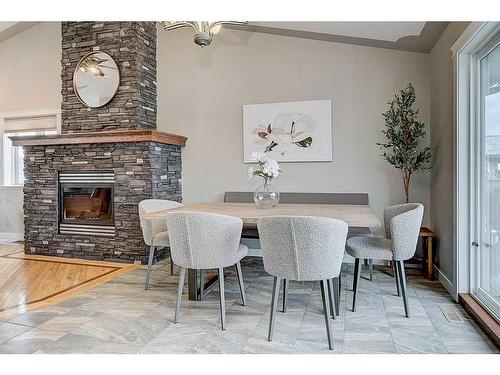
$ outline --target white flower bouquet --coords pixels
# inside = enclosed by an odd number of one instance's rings
[[[255,152],[251,155],[253,160],[255,160],[259,164],[258,168],[252,167],[249,168],[248,173],[249,179],[255,176],[263,177],[264,183],[264,189],[267,190],[271,181],[279,175],[281,171],[279,165],[277,161],[272,159],[266,160],[266,154],[261,152]]]

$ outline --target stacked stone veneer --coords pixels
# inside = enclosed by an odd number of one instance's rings
[[[70,133],[135,129],[156,129],[156,26],[154,22],[62,22],[62,100],[61,129],[62,133]],[[115,61],[118,67],[120,75],[120,84],[116,95],[107,105],[100,108],[89,108],[82,104],[75,94],[73,86],[73,75],[76,67],[81,58],[86,54],[94,51],[100,51],[109,54]]]
[[[25,205],[25,245],[27,253],[101,260],[131,262],[136,261],[147,262],[148,249],[143,241],[139,220],[137,205],[143,199],[151,197],[181,201],[181,166],[180,147],[150,142],[99,144],[52,146],[31,146],[26,148],[25,167],[26,180],[24,189]],[[58,200],[58,187],[57,180],[59,171],[113,171],[115,175],[114,200],[116,234],[115,238],[77,235],[59,235],[57,218]]]
[[[38,146],[25,146],[25,175],[26,179],[24,191],[25,229],[25,249],[27,253],[91,259],[129,262],[138,261],[146,263],[149,250],[143,240],[138,213],[138,204],[142,199],[155,198],[181,201],[181,147],[150,142],[132,143]],[[62,22],[62,103],[61,107],[62,133],[73,133],[147,129],[156,129],[156,27],[154,22]],[[104,237],[58,234],[58,171],[115,171],[114,206],[116,234],[114,238]],[[100,108],[87,108],[79,101],[73,90],[73,74],[79,60],[88,52],[99,51],[108,53],[117,63],[120,75],[120,84],[117,94],[107,105]],[[159,250],[158,257],[164,255]]]

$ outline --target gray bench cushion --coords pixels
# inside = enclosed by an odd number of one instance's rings
[[[297,204],[339,204],[362,205],[369,205],[368,193],[306,193],[284,192],[280,194],[280,203]],[[253,192],[225,192],[224,198],[224,202],[241,203],[253,203]]]

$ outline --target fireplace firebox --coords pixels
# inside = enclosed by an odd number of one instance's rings
[[[58,225],[60,234],[66,234],[111,237],[115,235],[114,204],[114,172],[59,172],[58,185],[59,183],[58,210]]]

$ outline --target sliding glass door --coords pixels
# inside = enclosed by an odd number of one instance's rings
[[[473,253],[472,266],[472,294],[499,319],[500,315],[500,34],[497,34],[477,55],[476,63],[477,73],[477,117],[476,142],[475,171],[475,195],[474,200],[477,212],[476,221],[477,242],[472,243],[477,250]]]

